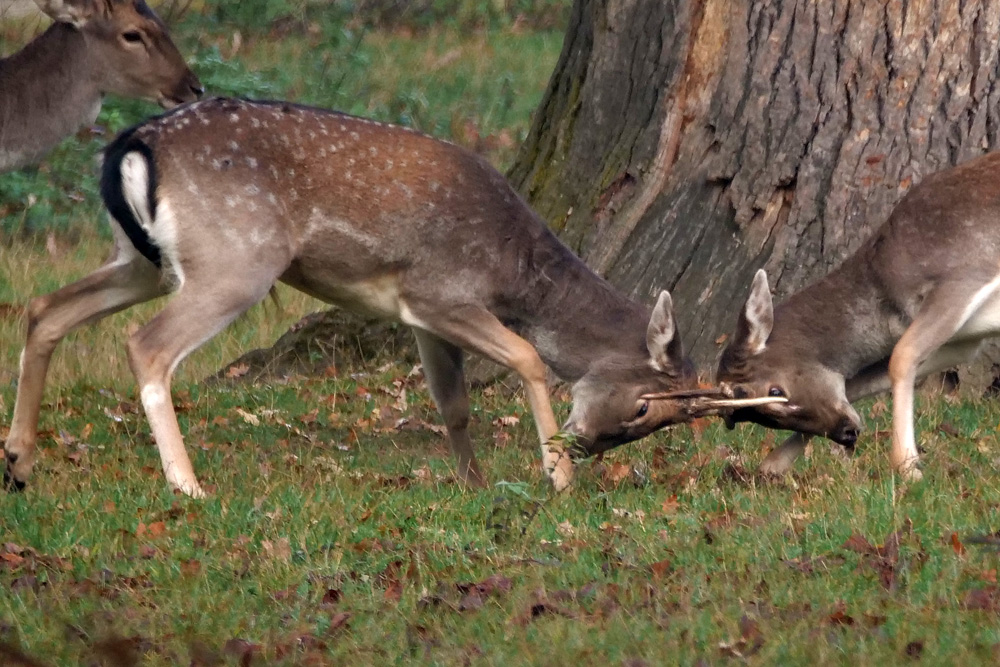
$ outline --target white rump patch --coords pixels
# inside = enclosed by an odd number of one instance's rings
[[[179,260],[177,223],[169,201],[161,194],[157,203],[155,220],[151,214],[149,194],[149,166],[145,157],[137,152],[131,152],[122,157],[121,170],[124,197],[134,216],[153,242],[160,250],[164,283],[172,291],[180,287],[184,279],[183,273]],[[124,241],[116,230],[116,238],[120,243],[120,249]],[[127,243],[123,247],[129,247],[132,243]]]
[[[152,218],[148,194],[149,186],[149,170],[146,158],[138,152],[129,152],[123,158],[120,165],[124,197],[133,215],[148,233],[152,225]]]

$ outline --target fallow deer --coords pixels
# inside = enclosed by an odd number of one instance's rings
[[[917,379],[972,359],[985,338],[1000,334],[1000,153],[992,153],[930,176],[913,188],[896,206],[885,223],[844,263],[824,278],[774,308],[765,272],[757,272],[745,307],[738,318],[737,331],[721,357],[716,378],[736,396],[786,396],[787,403],[740,409],[727,416],[727,422],[746,421],[798,431],[764,459],[763,472],[783,473],[803,451],[811,435],[824,436],[849,447],[855,443],[863,424],[852,402],[891,389],[893,399],[891,465],[906,478],[921,478],[913,424],[914,384]]]
[[[163,310],[128,340],[129,359],[168,482],[193,497],[202,495],[179,431],[170,396],[171,375],[180,360],[265,296],[278,280],[330,303],[399,321],[413,327],[427,382],[446,425],[461,481],[484,484],[468,435],[469,406],[463,375],[463,349],[475,351],[516,371],[523,383],[542,445],[543,464],[557,490],[567,487],[573,474],[570,446],[549,441],[558,429],[548,397],[544,362],[572,385],[573,407],[564,429],[575,437],[575,453],[590,454],[637,439],[663,426],[740,404],[694,390],[651,402],[643,394],[690,388],[696,379],[683,353],[668,292],[661,293],[652,311],[618,293],[562,244],[497,171],[472,152],[404,128],[293,104],[219,98],[188,105],[125,131],[105,151],[101,189],[115,232],[116,250],[108,264],[80,281],[31,302],[12,425],[5,447],[9,485],[23,486],[34,462],[37,424],[47,366],[56,344],[73,328],[161,295],[174,294]]]
[[[203,90],[198,78],[193,74],[171,40],[166,27],[143,0],[35,0],[40,8],[55,21],[47,30],[19,51],[0,61],[0,173],[36,163],[60,141],[97,117],[104,94],[150,99],[167,108],[197,99]]]

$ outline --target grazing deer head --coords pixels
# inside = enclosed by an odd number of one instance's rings
[[[558,490],[570,484],[574,470],[570,454],[594,453],[636,439],[667,425],[717,411],[728,405],[726,397],[662,393],[692,388],[695,377],[682,349],[668,293],[662,293],[652,311],[618,293],[565,247],[491,166],[468,151],[409,130],[331,112],[284,103],[215,99],[189,105],[124,132],[106,149],[101,191],[116,233],[116,252],[110,262],[83,280],[31,302],[12,427],[5,446],[11,483],[22,486],[33,463],[39,409],[48,359],[59,340],[72,328],[166,293],[174,294],[164,310],[129,340],[129,357],[168,481],[191,496],[202,493],[185,450],[170,399],[170,377],[180,360],[265,296],[278,280],[333,304],[394,319],[413,328],[429,388],[447,425],[460,479],[476,485],[484,483],[468,435],[469,408],[462,368],[463,350],[475,351],[516,371],[522,380],[542,444],[543,465]],[[548,397],[545,364],[573,384],[573,410],[565,427],[575,443],[550,441],[558,430]]]
[[[905,476],[919,478],[917,448],[913,428],[913,397],[915,380],[973,358],[984,338],[1000,335],[1000,227],[996,223],[1000,210],[1000,153],[993,153],[928,177],[905,196],[886,221],[860,249],[826,277],[773,309],[766,276],[758,272],[730,343],[720,361],[716,380],[741,397],[782,396],[788,403],[739,409],[730,414],[729,421],[752,421],[774,428],[789,428],[799,432],[766,458],[762,467],[769,472],[784,472],[801,452],[810,435],[824,436],[846,445],[854,445],[862,423],[851,403],[891,388],[893,398],[892,465]]]
[[[49,29],[18,52],[0,62],[0,172],[27,165],[39,159],[62,139],[97,117],[104,93],[154,101],[167,108],[197,99],[203,89],[198,79],[190,70],[170,38],[165,25],[142,0],[35,0],[40,8],[56,22]]]

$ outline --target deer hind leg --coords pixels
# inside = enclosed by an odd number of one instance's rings
[[[468,432],[470,410],[463,369],[463,352],[460,348],[434,335],[414,327],[414,333],[427,382],[432,396],[447,426],[451,448],[456,459],[458,477],[465,484],[478,487],[485,487],[485,481],[476,460]]]
[[[21,356],[17,394],[10,433],[4,445],[7,467],[4,473],[5,486],[17,490],[23,489],[35,461],[38,421],[45,380],[51,356],[60,341],[73,329],[96,321],[130,306],[159,296],[164,292],[160,286],[158,272],[151,263],[137,255],[122,256],[129,250],[119,243],[117,259],[78,281],[47,295],[33,299],[28,308],[28,322],[26,340]]]
[[[198,482],[186,451],[171,400],[170,385],[173,372],[183,358],[213,337],[239,316],[266,296],[278,272],[262,276],[260,271],[236,272],[231,267],[242,266],[259,270],[261,265],[248,261],[228,263],[225,276],[209,275],[200,280],[192,279],[190,271],[183,285],[162,311],[131,338],[128,343],[129,361],[139,385],[142,404],[159,452],[166,479],[171,486],[190,496],[198,498],[205,495]]]
[[[975,353],[981,339],[988,332],[978,332],[969,338],[948,343],[968,322],[981,314],[978,310],[994,295],[999,281],[993,281],[970,294],[968,289],[957,285],[950,289],[939,289],[928,296],[916,317],[895,346],[890,358],[888,371],[893,395],[893,420],[890,462],[905,478],[919,480],[923,475],[916,466],[919,456],[915,440],[913,420],[915,382],[918,377],[967,359]]]
[[[520,377],[532,411],[541,443],[542,463],[556,490],[560,491],[568,487],[573,479],[574,468],[569,452],[547,443],[559,430],[550,404],[546,380],[546,367],[531,344],[507,328],[490,312],[477,306],[451,307],[444,312],[414,303],[404,308],[403,321],[412,326],[424,329],[458,346],[475,351],[517,372]]]

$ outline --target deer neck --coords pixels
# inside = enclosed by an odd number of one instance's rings
[[[882,290],[869,261],[860,253],[847,260],[839,267],[818,282],[795,294],[775,308],[773,330],[766,346],[779,354],[791,354],[800,359],[811,359],[849,378],[860,370],[887,357],[893,347],[896,316]]]
[[[624,296],[598,275],[550,233],[534,249],[535,276],[521,303],[516,321],[510,324],[535,347],[543,361],[563,380],[574,382],[584,376],[594,367],[607,364],[612,358],[622,366],[648,364],[648,354],[645,338],[651,311]]]
[[[102,95],[92,77],[92,65],[84,34],[65,23],[56,23],[18,52],[0,61],[0,130],[0,172],[29,165],[83,125],[94,121],[100,109]]]

